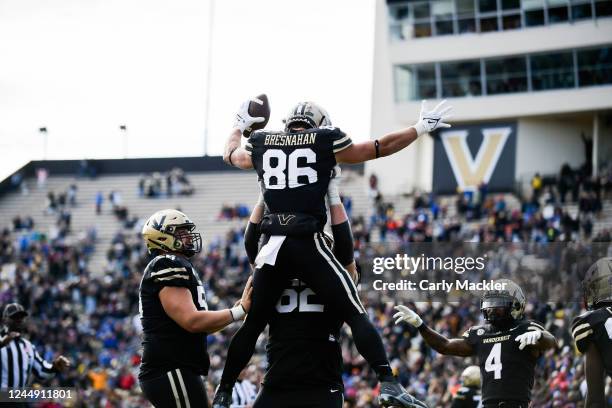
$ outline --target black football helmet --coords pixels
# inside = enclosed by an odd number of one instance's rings
[[[494,282],[495,285],[504,284],[503,289],[486,291],[481,300],[480,309],[486,321],[494,326],[505,327],[522,318],[524,313],[526,303],[526,299],[521,288],[515,283],[508,279],[499,279]]]
[[[612,257],[608,257],[606,258],[601,258],[590,267],[587,272],[583,281],[583,292],[585,304],[589,310],[596,309],[603,306],[609,306],[612,302]]]

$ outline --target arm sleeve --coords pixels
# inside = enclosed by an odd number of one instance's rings
[[[168,257],[162,257],[152,266],[149,278],[153,283],[160,287],[170,286],[179,287],[191,287],[191,283],[192,273],[183,265],[179,262]]]
[[[249,221],[245,230],[244,241],[245,247],[250,264],[254,266],[258,252],[259,242],[261,235],[260,228],[260,224],[256,224]]]
[[[54,369],[52,364],[42,358],[36,349],[34,349],[34,356],[32,370],[34,374],[37,378],[46,379],[52,377],[55,373]]]
[[[347,148],[352,144],[352,139],[348,136],[338,128],[331,128],[331,132],[333,143],[333,154],[337,153]]]
[[[353,237],[350,225],[348,220],[340,224],[334,225],[331,227],[334,240],[334,254],[343,267],[352,263],[354,259],[354,246]]]

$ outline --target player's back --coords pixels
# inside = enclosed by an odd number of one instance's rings
[[[605,307],[587,312],[575,318],[572,324],[572,335],[578,349],[581,353],[586,353],[591,343],[596,347],[603,361],[604,367],[608,376],[612,377],[612,307]]]
[[[263,192],[267,213],[298,213],[310,215],[316,218],[321,229],[326,223],[325,197],[334,166],[336,165],[335,154],[351,145],[351,139],[336,127],[322,127],[296,132],[279,132],[257,131],[252,134],[245,147],[250,154]]]
[[[163,374],[170,369],[179,367],[189,368],[201,374],[206,374],[209,366],[205,333],[190,333],[178,325],[165,311],[158,294],[165,286],[188,288],[192,296],[192,299],[198,310],[207,310],[203,286],[193,267],[190,262],[183,258],[172,255],[161,255],[156,257],[147,265],[141,281],[139,299],[139,305],[141,320],[143,328],[143,358],[139,378],[144,379],[149,379]]]
[[[264,382],[265,386],[287,389],[294,388],[318,388],[325,387],[338,390],[342,390],[342,357],[338,337],[342,323],[328,307],[320,304],[315,293],[295,278],[284,291],[269,321],[269,341],[267,345],[268,368]]]
[[[520,350],[516,337],[530,330],[545,330],[542,326],[535,322],[525,319],[517,321],[513,327],[507,330],[499,330],[489,324],[472,327],[463,335],[472,346],[478,358],[482,379],[482,397],[483,403],[495,403],[499,401],[516,401],[528,403],[531,399],[531,394],[534,383],[536,358],[531,349]]]

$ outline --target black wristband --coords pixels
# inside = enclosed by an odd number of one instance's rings
[[[375,157],[378,158],[380,157],[380,153],[379,148],[380,143],[377,138],[375,141],[374,139],[375,153]]]
[[[245,247],[250,264],[255,264],[255,260],[257,256],[259,248],[259,240],[261,235],[260,228],[259,229],[260,224],[253,223],[249,221],[245,230],[244,241]]]
[[[354,259],[354,246],[353,235],[348,220],[340,224],[334,225],[331,227],[334,240],[334,253],[337,259],[341,264],[342,266],[346,266],[352,263]]]
[[[234,154],[235,150],[237,150],[238,147],[236,147],[230,151],[228,158],[229,164],[233,166],[232,157],[231,159],[233,152]]]

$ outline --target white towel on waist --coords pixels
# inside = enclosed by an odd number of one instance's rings
[[[264,264],[275,265],[276,259],[279,251],[283,243],[286,238],[286,236],[275,235],[270,237],[268,241],[261,249],[258,254],[256,258],[255,263],[256,268],[261,268]]]

